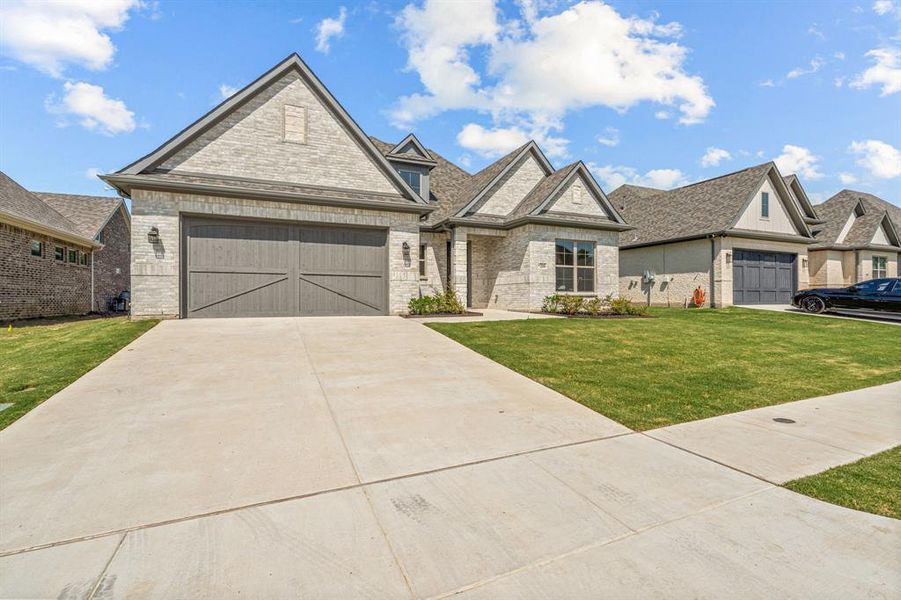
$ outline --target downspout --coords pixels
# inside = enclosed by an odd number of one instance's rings
[[[715,296],[715,274],[716,252],[715,242],[716,236],[711,234],[710,239],[711,255],[710,278],[709,286],[710,294],[710,298],[709,302],[711,308],[715,308],[714,298]]]
[[[90,305],[91,303],[91,313],[95,312],[95,292],[94,285],[95,287],[94,272],[94,266],[95,250],[91,249],[91,284],[90,288],[91,298]]]

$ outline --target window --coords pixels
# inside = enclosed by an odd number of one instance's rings
[[[762,192],[761,199],[761,218],[769,218],[769,194],[766,192]]]
[[[421,194],[421,175],[419,172],[399,169],[398,172],[403,180],[418,194]]]
[[[556,291],[588,293],[595,292],[595,262],[594,257],[596,245],[592,242],[580,242],[568,240],[557,240],[555,246],[555,265]]]
[[[427,246],[424,244],[420,244],[419,249],[419,276],[422,278],[426,277],[426,250]]]
[[[54,252],[54,253],[55,260],[62,261],[66,260],[65,259],[65,249],[62,247],[56,246]]]
[[[887,259],[883,256],[872,256],[872,277],[876,279],[885,278],[887,274],[886,269]]]
[[[68,252],[68,262],[73,264],[77,264],[78,260],[78,251],[74,249],[69,249]]]
[[[88,262],[89,254],[85,252],[81,252],[80,255],[80,264],[84,266],[88,266]]]
[[[859,283],[854,286],[859,293],[866,294],[871,294],[882,293],[888,290],[894,280],[890,279],[875,279]]]
[[[34,239],[31,243],[31,256],[43,257],[43,243]]]
[[[96,238],[97,241],[102,244],[103,242],[104,244],[104,232],[102,229],[98,234]]]

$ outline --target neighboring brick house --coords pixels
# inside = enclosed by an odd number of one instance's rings
[[[629,229],[581,161],[556,170],[532,141],[472,176],[409,136],[394,146],[368,137],[295,53],[148,155],[104,179],[132,200],[132,316],[180,317],[390,314],[406,312],[410,298],[451,286],[469,306],[538,309],[544,296],[557,292],[592,295],[616,294],[618,281],[617,232]]]
[[[620,294],[635,301],[657,305],[685,306],[692,303],[694,290],[699,287],[705,294],[705,305],[716,307],[747,304],[788,304],[796,290],[808,287],[808,248],[814,241],[810,227],[821,223],[795,176],[782,177],[774,163],[769,162],[733,173],[668,191],[625,185],[612,192],[610,198],[614,205],[636,229],[620,237]]]
[[[815,208],[817,213],[824,221],[821,226],[814,228],[815,243],[809,247],[811,287],[845,287],[864,280],[886,277],[897,277],[901,269],[901,209],[872,194],[850,190],[843,190]]]
[[[83,314],[106,311],[112,298],[129,289],[130,225],[128,212],[120,198],[99,197],[30,192],[0,171],[0,320]]]

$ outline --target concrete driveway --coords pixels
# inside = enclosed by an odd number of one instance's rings
[[[901,592],[895,559],[901,532],[899,522],[819,503],[623,427],[411,321],[388,317],[345,319],[249,319],[165,322],[0,434],[0,598],[217,598],[250,597],[419,598],[444,596],[573,598],[670,596],[895,597]]]

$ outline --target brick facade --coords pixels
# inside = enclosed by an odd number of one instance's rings
[[[419,294],[418,262],[419,219],[417,214],[371,209],[358,209],[249,199],[229,198],[157,191],[133,190],[131,286],[133,295],[132,316],[137,318],[158,317],[174,318],[180,316],[180,218],[183,213],[284,220],[323,224],[382,227],[388,229],[389,313],[406,313],[409,300]],[[153,245],[147,241],[147,233],[151,227],[158,227],[161,242]],[[410,255],[404,256],[403,242],[409,243]]]
[[[100,238],[105,247],[94,252],[94,310],[99,313],[109,310],[110,301],[115,298],[122,292],[130,289],[130,257],[131,239],[128,223],[120,208],[115,212],[102,231]]]
[[[86,265],[68,263],[69,249],[88,254],[92,249],[63,242],[57,239],[18,228],[5,223],[0,223],[0,319],[5,321],[28,318],[86,314],[91,310],[90,290],[91,286],[90,255]],[[43,242],[42,257],[31,255],[31,241]],[[64,248],[64,261],[55,260],[55,247]]]

